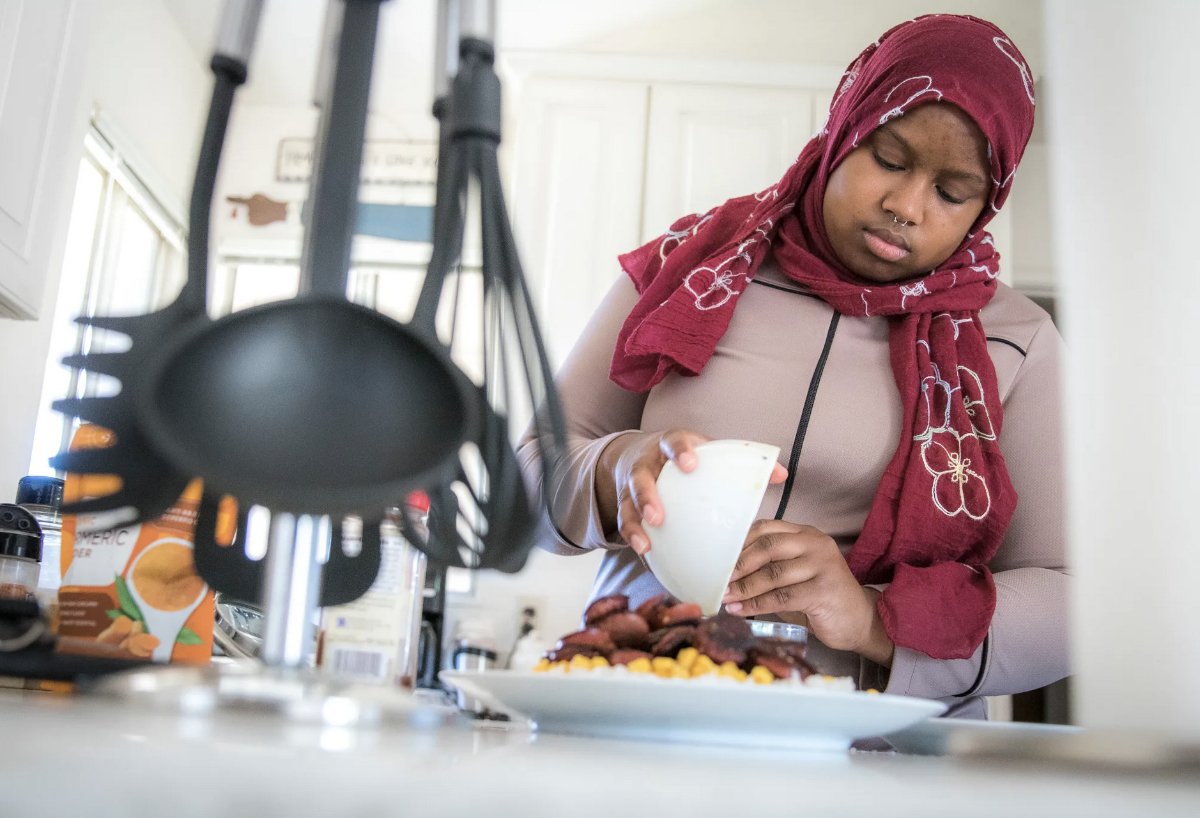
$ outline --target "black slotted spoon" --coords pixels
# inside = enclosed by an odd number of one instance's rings
[[[257,24],[259,7],[253,9],[234,44],[220,42],[211,63],[214,83],[190,199],[187,271],[186,280],[174,301],[160,310],[140,316],[79,316],[76,323],[125,335],[131,345],[123,352],[92,352],[64,357],[64,365],[112,377],[120,383],[120,391],[113,396],[69,398],[53,402],[56,411],[105,427],[115,433],[115,443],[107,448],[63,451],[50,460],[53,467],[64,472],[118,476],[122,485],[113,493],[64,505],[64,513],[89,514],[120,509],[123,513],[107,518],[113,524],[141,522],[161,516],[179,497],[192,477],[162,454],[147,437],[137,417],[136,402],[150,368],[169,340],[193,326],[209,322],[206,308],[209,226],[214,186],[236,89],[246,81],[248,55]],[[233,24],[223,19],[223,30]]]

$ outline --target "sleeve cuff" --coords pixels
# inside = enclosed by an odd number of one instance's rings
[[[891,670],[864,659],[860,671],[860,682],[890,694],[940,699],[949,697],[966,698],[976,695],[986,679],[991,640],[989,633],[970,658],[965,659],[939,660],[908,648],[896,646]]]

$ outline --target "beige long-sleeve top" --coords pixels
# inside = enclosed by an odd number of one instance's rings
[[[786,465],[810,388],[816,394],[783,519],[820,528],[848,550],[860,532],[881,475],[898,445],[902,416],[890,363],[886,319],[843,317],[832,327],[832,308],[782,275],[769,258],[741,297],[728,329],[699,377],[670,375],[644,395],[624,391],[607,377],[617,334],[638,296],[630,280],[619,277],[557,376],[568,425],[568,457],[548,491],[552,514],[542,547],[566,555],[606,549],[591,597],[625,592],[634,604],[663,590],[638,556],[614,533],[603,530],[595,494],[595,468],[601,451],[613,438],[629,431],[685,427],[713,438],[753,439],[779,446]],[[968,660],[938,660],[899,646],[889,673],[854,654],[835,651],[810,640],[810,656],[823,672],[856,677],[862,687],[946,700],[955,715],[983,716],[983,697],[1031,690],[1068,674],[1067,614],[1059,373],[1062,341],[1048,315],[1026,297],[1003,285],[981,314],[1005,407],[1001,445],[1019,501],[1006,538],[991,565],[999,594],[989,636]],[[764,499],[759,517],[774,517],[783,486],[771,486]],[[524,469],[537,470],[536,454],[528,443],[518,449]],[[828,356],[823,368],[817,364],[828,342]]]

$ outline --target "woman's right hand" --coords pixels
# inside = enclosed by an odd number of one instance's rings
[[[686,429],[673,429],[661,432],[627,434],[614,439],[602,454],[597,472],[597,493],[606,527],[612,526],[636,553],[643,555],[650,550],[650,541],[642,524],[654,526],[662,524],[663,512],[656,486],[657,477],[668,460],[674,460],[682,471],[690,472],[697,466],[695,447],[711,438]]]

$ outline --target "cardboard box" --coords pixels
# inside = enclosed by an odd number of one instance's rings
[[[161,517],[148,522],[101,531],[88,531],[89,515],[66,515],[63,524],[61,561],[62,581],[58,598],[59,650],[146,659],[158,662],[209,663],[212,655],[214,618],[213,593],[195,570],[193,557],[194,529],[203,485],[196,479]],[[109,476],[67,474],[64,490],[64,502],[108,494],[117,486]],[[72,440],[71,449],[111,446],[113,432],[93,425],[82,425]]]

